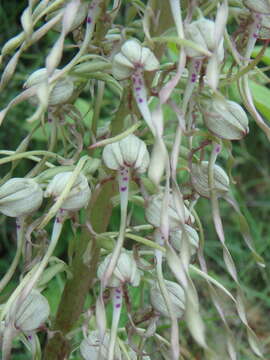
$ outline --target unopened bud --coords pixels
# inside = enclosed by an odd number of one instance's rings
[[[113,170],[118,170],[123,167],[130,167],[134,168],[137,172],[142,173],[146,171],[149,165],[149,154],[146,146],[144,142],[134,135],[132,134],[117,142],[106,145],[103,152],[103,159],[107,167]]]
[[[41,205],[43,197],[43,193],[40,187],[33,179],[21,178],[13,178],[4,183],[0,188],[0,210],[4,215],[12,217],[16,217],[25,216],[37,210]]]
[[[10,312],[10,316],[14,318],[14,327],[18,330],[25,332],[31,332],[37,330],[40,326],[44,324],[48,318],[50,313],[50,308],[47,299],[41,294],[37,290],[33,290],[19,305],[15,302],[13,306],[11,306]]]
[[[203,161],[199,164],[192,164],[191,175],[192,184],[197,193],[204,197],[209,198],[210,196],[210,191],[208,177],[208,167],[209,161]],[[229,178],[225,171],[219,166],[215,164],[214,167],[214,188],[218,196],[222,196],[229,192]]]
[[[65,210],[75,211],[87,206],[91,195],[91,191],[86,177],[82,174],[79,174],[74,183],[69,193],[60,207]],[[44,194],[45,197],[53,196],[56,200],[62,193],[64,189],[70,180],[73,173],[71,172],[63,172],[54,176],[54,178],[50,181]]]
[[[102,342],[101,344],[99,333],[98,331],[92,331],[87,338],[85,338],[82,342],[80,346],[80,351],[82,356],[84,360],[107,360],[108,358],[108,351],[110,339],[110,335],[106,332]],[[121,360],[121,357],[122,358],[120,349],[118,343],[115,344],[114,353],[114,360]]]
[[[215,50],[216,45],[215,40],[215,22],[208,19],[202,18],[189,24],[185,28],[186,38],[197,44],[202,48],[211,53]],[[216,51],[218,63],[222,61],[224,56],[223,37],[220,42]],[[195,49],[190,47],[186,47],[186,52],[189,57],[202,57],[202,53]]]
[[[54,84],[50,86],[51,90],[50,92],[48,104],[51,106],[53,106],[65,103],[70,99],[73,93],[74,89],[73,81],[68,77],[59,80]],[[47,76],[47,72],[46,68],[41,68],[30,75],[24,85],[24,88],[29,88],[36,85],[40,84],[46,80]],[[37,103],[36,97],[31,99],[33,104]],[[60,70],[56,69],[54,74],[57,74]]]
[[[177,229],[175,229],[171,232],[170,233],[170,239],[173,246],[177,251],[181,251],[182,243],[184,241],[188,240],[188,244],[190,248],[190,250],[191,256],[195,255],[198,249],[199,245],[199,238],[198,234],[195,229],[190,226],[185,224],[185,234],[184,232],[181,228]]]
[[[72,31],[79,27],[83,22],[86,17],[88,12],[89,4],[86,2],[81,2],[76,12],[76,13],[75,17],[74,17],[71,25],[69,31]],[[60,13],[64,13],[65,9],[65,5],[63,7],[57,10],[50,13],[46,18],[46,20],[49,20],[55,17]],[[62,24],[60,20],[55,26],[54,24],[53,30],[60,32],[61,32],[62,28]]]
[[[109,287],[119,287],[124,283],[128,283],[135,287],[139,286],[140,280],[140,276],[141,276],[140,272],[137,267],[136,263],[131,253],[123,250],[118,259],[117,264],[109,281],[108,284]],[[101,281],[111,259],[111,253],[103,261],[99,266],[97,273],[98,277]]]
[[[185,310],[185,295],[184,291],[180,285],[174,282],[165,280],[165,285],[167,289],[170,300],[172,304],[173,311],[173,315],[177,318],[181,318]],[[153,307],[156,311],[166,317],[170,317],[169,311],[166,304],[165,300],[160,290],[158,283],[155,283],[150,290],[150,300]]]
[[[126,41],[121,48],[121,52],[117,54],[114,58],[113,63],[113,74],[118,80],[124,79],[130,76],[136,69],[141,68],[145,71],[153,71],[159,69],[159,63],[157,59],[151,50],[145,47],[143,47],[139,41],[135,39],[131,39]]]
[[[161,224],[161,215],[163,198],[164,194],[158,194],[151,197],[150,198],[146,208],[145,215],[148,222],[154,226],[158,228]],[[194,222],[194,218],[187,207],[184,204],[184,216],[181,216],[178,212],[172,196],[170,196],[169,206],[168,211],[169,223],[171,229],[175,228],[179,228],[180,225],[187,222]]]
[[[210,132],[219,137],[228,140],[238,140],[243,138],[247,134],[249,130],[248,125],[248,118],[245,112],[241,106],[237,103],[232,101],[220,99],[216,99],[209,101],[204,112],[204,121],[206,126]]]
[[[251,10],[258,13],[269,14],[270,14],[270,1],[268,0],[255,0],[257,1],[251,0],[244,0],[244,5]]]

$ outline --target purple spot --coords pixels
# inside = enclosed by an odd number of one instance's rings
[[[92,18],[91,17],[87,17],[87,22],[89,25],[92,21]]]
[[[142,89],[140,87],[136,87],[135,89],[136,91],[140,91]]]
[[[119,189],[123,192],[127,190],[127,187],[126,186],[123,186]]]
[[[143,83],[141,79],[139,79],[138,82],[140,85],[143,85]]]
[[[258,34],[254,33],[253,36],[253,38],[257,39],[258,38]]]
[[[60,223],[60,220],[57,216],[56,221],[58,223]]]
[[[17,229],[20,229],[21,227],[18,223],[16,226]]]
[[[117,288],[116,291],[117,293],[121,293],[121,290]]]
[[[218,147],[217,145],[215,150],[217,154],[218,153],[221,151],[221,146],[218,145]]]
[[[122,297],[119,295],[117,295],[116,298],[119,299]]]
[[[199,69],[200,63],[201,62],[197,61],[195,63],[195,70],[198,71]]]
[[[139,98],[139,103],[142,103],[143,101],[143,99],[141,98]]]
[[[116,304],[116,308],[120,308],[121,304]]]
[[[128,181],[128,177],[124,177],[123,180],[124,181]]]
[[[29,335],[28,338],[28,340],[32,340],[32,335]]]
[[[191,76],[191,82],[195,82],[196,80],[196,74],[193,73]]]
[[[51,123],[52,123],[52,119],[50,118],[48,118],[48,122]]]

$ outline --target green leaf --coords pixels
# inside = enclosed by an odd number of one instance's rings
[[[265,86],[259,84],[253,81],[249,81],[250,88],[252,93],[255,105],[257,108],[265,118],[269,121],[270,121],[270,101],[269,103],[270,95],[270,89],[269,89]]]
[[[264,55],[261,60],[263,62],[267,65],[270,65],[270,48],[267,48],[264,54]],[[258,55],[262,48],[262,46],[255,46],[251,56],[254,58]]]

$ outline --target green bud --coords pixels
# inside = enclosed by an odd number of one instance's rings
[[[232,101],[215,98],[207,103],[203,115],[205,124],[209,131],[215,135],[221,138],[228,140],[238,140],[243,138],[247,134],[249,130],[248,125],[248,118],[245,112],[241,106],[237,103]]]
[[[268,0],[244,0],[244,5],[251,10],[258,13],[270,14],[270,1]]]
[[[87,206],[91,195],[91,191],[86,177],[82,174],[79,174],[74,183],[69,193],[60,207],[65,210],[75,211]],[[73,173],[71,172],[63,172],[54,176],[52,180],[50,181],[44,194],[45,197],[53,196],[56,200],[62,193],[65,187],[68,183]]]
[[[207,51],[211,53],[215,50],[215,22],[208,19],[202,18],[189,24],[185,28],[186,38],[197,44],[203,48]],[[191,47],[186,47],[186,52],[189,57],[202,57],[202,53]],[[219,44],[217,50],[217,59],[220,63],[224,57],[223,38]]]
[[[199,245],[199,238],[198,234],[195,229],[190,226],[185,224],[185,229],[190,249],[191,256],[195,255],[198,249]],[[175,229],[171,232],[170,233],[170,237],[171,243],[173,246],[177,251],[181,251],[182,243],[186,239],[183,231],[180,227],[179,229]]]
[[[0,188],[0,210],[4,215],[12,217],[16,217],[25,216],[32,213],[38,209],[42,205],[43,194],[42,190],[38,184],[32,179],[22,178],[13,178],[4,183]]]
[[[149,165],[149,154],[146,146],[144,142],[134,135],[132,134],[119,141],[111,144],[106,145],[103,151],[103,159],[107,167],[113,170],[118,170],[121,168],[126,166],[134,168],[137,172],[142,173],[146,171]]]
[[[50,93],[48,102],[50,106],[54,106],[68,102],[72,95],[74,90],[73,82],[70,77],[66,77],[59,80],[54,84],[50,86]],[[24,88],[29,88],[36,85],[40,84],[46,80],[47,76],[47,72],[46,68],[41,68],[30,75],[24,85]],[[36,95],[34,98],[31,98],[33,104],[37,103]],[[57,74],[60,70],[56,69],[54,74]]]
[[[84,360],[107,360],[108,358],[108,347],[109,349],[110,336],[108,332],[106,332],[103,341],[101,345],[99,333],[98,331],[92,331],[88,336],[88,337],[83,340],[80,346],[80,351],[82,356]],[[122,358],[120,349],[118,343],[115,344],[114,355],[114,360],[121,360]]]
[[[89,4],[86,2],[81,2],[79,6],[75,16],[72,22],[72,24],[69,31],[72,31],[79,27],[83,22],[86,17],[88,12]],[[65,3],[64,6],[57,10],[50,13],[46,18],[46,20],[50,20],[56,16],[60,13],[64,13],[66,4],[65,6]],[[54,24],[53,30],[58,31],[56,32],[61,32],[62,26],[62,24],[60,20],[55,26]]]
[[[136,263],[131,253],[127,251],[122,251],[118,259],[117,264],[109,281],[108,284],[109,287],[119,287],[124,283],[128,283],[135,287],[139,286],[141,274],[137,267]],[[111,258],[111,253],[103,261],[99,266],[97,273],[98,278],[101,280],[106,270]]]
[[[208,167],[209,161],[203,161],[199,164],[192,164],[191,175],[192,184],[197,193],[204,197],[208,198],[210,197],[210,193],[208,177]],[[230,184],[229,178],[225,171],[219,166],[215,164],[214,167],[214,186],[216,191],[219,196],[225,195],[229,190],[229,182]]]
[[[172,305],[173,313],[176,318],[180,318],[183,316],[185,309],[185,295],[184,291],[180,285],[174,282],[165,280],[165,285],[167,289]],[[153,307],[156,311],[165,317],[170,317],[170,315],[165,301],[159,287],[158,283],[155,283],[150,290],[150,300]]]
[[[158,228],[161,224],[161,214],[162,208],[163,194],[157,194],[152,196],[149,200],[145,211],[145,215],[148,222],[154,226]],[[194,218],[187,207],[184,204],[184,216],[180,217],[177,211],[176,206],[174,200],[172,196],[170,197],[168,212],[170,228],[179,228],[180,225],[187,222],[194,222]]]
[[[36,290],[32,290],[32,292],[23,300],[21,304],[17,305],[16,301],[12,307],[11,305],[10,313],[8,317],[14,317],[14,327],[19,330],[23,332],[31,332],[37,330],[40,326],[44,324],[48,318],[50,313],[50,308],[47,299]]]
[[[114,58],[113,63],[113,73],[114,77],[120,80],[124,79],[128,77],[132,74],[135,69],[141,67],[145,71],[153,71],[159,69],[159,63],[157,59],[151,50],[147,48],[142,46],[140,42],[136,39],[132,39],[126,41],[121,48],[121,52],[117,54]]]

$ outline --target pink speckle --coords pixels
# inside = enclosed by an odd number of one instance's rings
[[[128,177],[124,177],[123,180],[124,181],[128,181]]]
[[[143,101],[143,99],[141,98],[139,98],[139,103],[142,103]]]
[[[258,38],[258,34],[254,33],[253,36],[253,38],[257,39]]]
[[[18,223],[16,226],[17,229],[20,229],[21,227]]]
[[[123,186],[119,189],[123,192],[127,190],[127,187],[126,186]]]
[[[121,293],[121,290],[117,288],[116,291],[117,293]]]
[[[116,308],[120,308],[121,304],[116,304]]]
[[[219,153],[221,150],[221,146],[219,145],[217,145],[215,149],[216,153]]]
[[[136,91],[140,91],[142,89],[140,87],[136,87],[135,89]]]
[[[116,298],[119,299],[121,298],[120,295],[117,295]]]
[[[87,18],[87,22],[89,25],[92,21],[92,18],[88,16]]]

